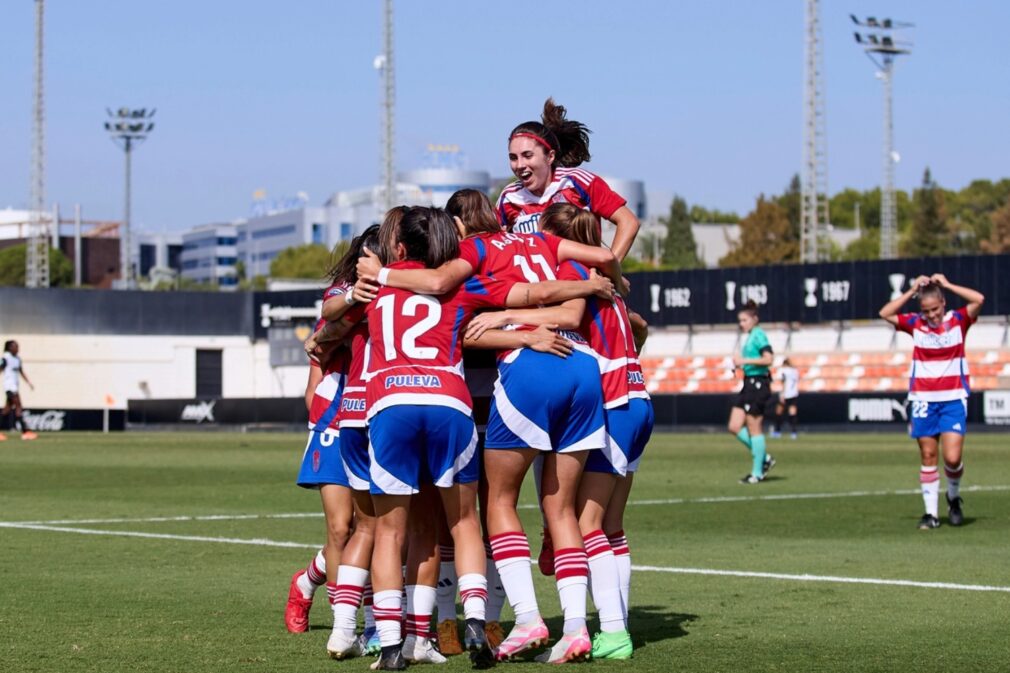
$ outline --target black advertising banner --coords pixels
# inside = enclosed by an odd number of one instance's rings
[[[117,409],[71,409],[49,408],[24,409],[23,420],[27,429],[38,432],[87,431],[101,431],[105,429],[112,431],[121,431],[125,429],[126,411]]]
[[[883,305],[904,292],[917,275],[945,274],[951,282],[977,289],[987,297],[982,315],[1010,315],[1010,255],[989,255],[864,262],[840,262],[816,264],[634,273],[629,275],[632,286],[629,304],[653,325],[733,324],[739,309],[751,300],[760,305],[762,321],[812,323],[846,320],[874,319]],[[948,294],[948,301],[954,308],[964,303]]]
[[[132,425],[147,425],[180,424],[198,427],[224,425],[265,424],[307,424],[307,414],[304,397],[292,398],[181,399],[128,400],[127,422]]]

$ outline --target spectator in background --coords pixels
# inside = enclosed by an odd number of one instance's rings
[[[775,438],[781,437],[782,424],[784,412],[788,412],[788,419],[791,431],[791,439],[797,439],[797,403],[799,391],[799,372],[786,357],[780,370],[780,378],[783,384],[783,388],[777,399],[776,405],[774,427],[770,437]]]

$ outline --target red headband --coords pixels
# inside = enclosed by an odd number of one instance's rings
[[[533,139],[540,144],[549,151],[553,151],[554,149],[547,141],[535,134],[526,132],[519,132],[514,134],[513,134],[512,138],[521,137],[527,137]]]

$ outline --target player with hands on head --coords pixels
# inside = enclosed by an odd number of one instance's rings
[[[922,531],[940,527],[938,512],[939,487],[938,456],[942,450],[947,485],[948,521],[954,527],[964,522],[960,483],[964,469],[962,457],[966,424],[967,399],[970,393],[969,377],[964,344],[968,330],[978,317],[985,299],[977,290],[951,283],[943,274],[937,273],[931,276],[919,275],[904,293],[883,306],[878,315],[900,331],[913,337],[913,350],[908,399],[911,406],[909,433],[917,442],[921,456],[920,485],[926,511],[917,525]],[[948,311],[944,291],[950,292],[967,303],[961,308]],[[918,313],[900,313],[901,309],[917,295],[919,303]]]

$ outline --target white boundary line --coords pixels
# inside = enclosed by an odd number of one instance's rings
[[[805,574],[792,574],[726,570],[635,565],[631,569],[641,572],[655,572],[712,576],[723,576],[791,581],[858,584],[966,591],[1010,593],[1010,586],[977,585],[942,582],[927,582],[897,579],[864,578]],[[91,535],[129,537],[232,544],[287,548],[318,549],[320,545],[256,538],[251,539],[146,533],[134,531],[114,531],[54,526],[49,525],[0,523],[0,527]]]
[[[860,491],[787,494],[774,494],[754,496],[718,496],[695,498],[658,499],[630,501],[627,506],[643,506],[689,504],[710,504],[767,501],[782,501],[861,497],[878,497],[912,495],[919,495],[920,489],[901,489],[895,490]],[[319,518],[323,516],[321,512],[258,514],[228,514],[137,518],[74,519],[6,522],[0,521],[0,527],[25,527],[33,525],[78,525],[136,523],[153,523],[203,521],[259,520],[280,519]],[[962,488],[961,492],[999,492],[1010,491],[1010,485],[976,485]],[[518,509],[538,509],[538,504],[520,504]]]

